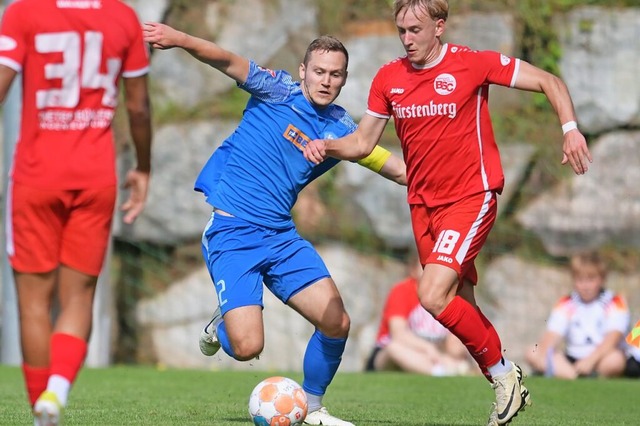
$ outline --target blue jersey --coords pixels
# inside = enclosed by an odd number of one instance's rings
[[[299,192],[309,183],[336,165],[340,160],[329,158],[317,166],[303,157],[303,149],[310,140],[339,138],[353,132],[356,128],[355,122],[343,108],[332,104],[324,108],[317,108],[306,99],[298,82],[294,82],[290,74],[282,70],[274,71],[262,68],[251,61],[247,82],[238,86],[251,94],[241,121],[236,129],[211,156],[196,179],[195,190],[204,193],[209,204],[244,220],[270,228],[283,229],[294,226],[291,213]]]

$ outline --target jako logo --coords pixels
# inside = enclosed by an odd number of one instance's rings
[[[391,88],[390,93],[391,94],[402,94],[404,93],[404,89],[402,88]]]
[[[455,90],[457,82],[455,78],[451,75],[446,73],[438,76],[434,81],[434,89],[438,94],[443,95],[447,95],[451,93]]]
[[[488,352],[488,348],[484,347],[486,348],[484,348],[475,354],[477,356],[481,355],[487,352]]]
[[[449,257],[441,255],[440,254],[437,258],[438,261],[440,261],[451,264],[453,263],[453,259]]]

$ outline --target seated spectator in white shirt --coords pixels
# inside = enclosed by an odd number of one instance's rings
[[[547,322],[547,328],[540,341],[526,353],[526,357],[534,372],[557,378],[570,379],[581,377],[618,377],[623,375],[627,358],[624,352],[624,338],[629,328],[630,320],[630,312],[623,297],[605,288],[607,269],[605,263],[597,253],[584,253],[571,257],[570,268],[573,281],[573,291],[568,295],[560,299],[553,309]]]

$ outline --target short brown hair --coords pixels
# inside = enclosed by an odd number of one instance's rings
[[[348,51],[340,40],[333,36],[328,35],[324,35],[317,38],[310,43],[307,49],[303,61],[303,65],[307,66],[310,59],[311,54],[316,51],[329,52],[342,52],[345,56],[346,60],[345,67],[346,69],[348,66],[349,58]]]

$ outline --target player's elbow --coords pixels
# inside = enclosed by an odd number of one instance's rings
[[[407,183],[406,170],[407,169],[403,168],[402,172],[395,175],[394,181],[400,185],[405,186],[407,186]]]
[[[150,122],[151,116],[151,111],[149,101],[145,102],[139,102],[135,103],[131,102],[126,105],[130,123],[143,123]]]
[[[361,141],[362,140],[358,140],[352,145],[351,156],[353,158],[348,158],[351,160],[359,161],[369,156],[373,151],[376,145],[369,146]]]
[[[375,146],[371,147],[367,146],[363,144],[360,144],[358,148],[358,153],[359,159],[365,158],[366,157],[372,153]]]
[[[151,106],[148,89],[146,75],[144,76],[124,79],[125,93],[125,106],[131,123],[138,123],[150,120],[151,114]]]
[[[393,181],[400,185],[407,186],[406,167],[404,162],[400,159],[393,156],[385,165],[388,174],[388,178]]]

